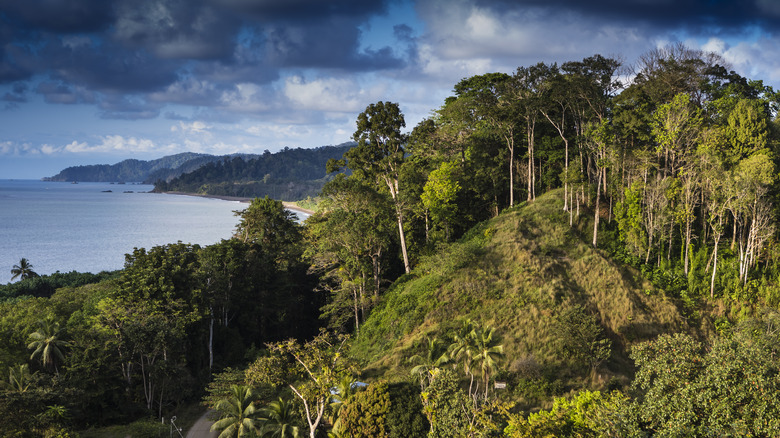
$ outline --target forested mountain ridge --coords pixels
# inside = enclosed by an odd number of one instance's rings
[[[268,196],[272,198],[287,201],[294,201],[318,195],[327,178],[326,165],[327,161],[342,156],[354,144],[346,143],[338,146],[324,146],[312,149],[294,148],[286,148],[276,153],[266,153],[262,155],[245,159],[240,157],[227,157],[207,164],[197,169],[166,181],[155,181],[155,192],[180,192],[222,196],[249,197],[261,197]]]
[[[188,152],[173,155],[154,160],[144,160],[130,159],[114,164],[91,165],[75,166],[64,169],[56,175],[43,179],[50,181],[112,182],[141,182],[150,184],[159,179],[165,180],[185,172],[191,171],[207,163],[225,158],[211,155]]]

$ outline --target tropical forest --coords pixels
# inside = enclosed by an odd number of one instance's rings
[[[19,280],[0,287],[0,437],[182,437],[203,414],[221,437],[780,437],[780,182],[776,170],[780,164],[779,94],[760,80],[739,76],[718,56],[676,44],[650,51],[632,63],[599,55],[563,63],[522,66],[510,73],[489,73],[465,78],[453,85],[452,94],[416,126],[406,126],[401,102],[378,101],[355,116],[353,143],[315,153],[334,152],[321,172],[328,172],[316,197],[299,192],[313,214],[303,222],[276,197],[246,192],[273,171],[249,171],[241,156],[210,164],[200,173],[158,183],[159,190],[256,196],[237,213],[233,237],[207,247],[180,242],[132,251],[119,272],[36,274],[32,262],[23,258],[10,274]]]

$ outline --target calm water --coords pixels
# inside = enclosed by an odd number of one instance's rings
[[[145,193],[153,189],[151,185],[92,183],[75,184],[26,180],[0,180],[0,284],[10,281],[12,267],[23,257],[28,259],[38,274],[75,271],[97,273],[104,270],[114,270],[123,268],[125,254],[132,252],[134,247],[145,248],[181,241],[185,243],[208,245],[230,237],[238,221],[232,211],[247,208],[244,203],[186,196]]]

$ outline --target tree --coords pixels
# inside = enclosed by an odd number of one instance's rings
[[[289,371],[294,374],[286,379],[287,385],[303,404],[306,418],[310,431],[310,438],[315,438],[316,433],[332,395],[331,390],[344,376],[351,373],[351,366],[348,361],[346,352],[348,337],[344,335],[335,337],[326,333],[322,333],[303,345],[292,339],[287,341],[267,345],[273,354],[292,356],[295,367]]]
[[[543,410],[529,414],[527,418],[509,412],[508,425],[504,432],[510,438],[559,437],[563,436],[578,437],[607,437],[622,438],[627,437],[638,438],[644,436],[639,426],[636,416],[631,412],[629,399],[621,393],[617,391],[607,394],[585,390],[578,393],[570,399],[562,397],[555,398],[552,408],[548,411]]]
[[[338,431],[351,437],[358,438],[383,437],[389,434],[386,423],[391,401],[386,383],[374,383],[355,395],[347,405],[342,408],[339,417],[339,426]]]
[[[236,216],[241,218],[233,236],[245,243],[251,242],[259,244],[264,252],[269,255],[272,260],[284,267],[299,256],[296,249],[301,239],[300,225],[296,222],[297,218],[294,213],[286,209],[281,201],[266,198],[254,198],[248,207],[241,211],[235,211]]]
[[[198,254],[200,247],[180,243],[154,247],[149,250],[135,249],[132,254],[126,255],[125,267],[120,278],[120,288],[114,290],[97,304],[98,314],[98,325],[112,340],[110,345],[116,348],[123,377],[129,393],[141,383],[142,395],[146,408],[152,410],[156,400],[161,411],[165,396],[175,397],[180,395],[170,389],[187,377],[185,341],[190,328],[204,317],[202,286],[197,275],[199,264]]]
[[[345,330],[348,323],[348,307],[352,312],[356,332],[367,316],[369,309],[378,301],[383,275],[385,255],[390,245],[392,237],[392,217],[388,214],[389,200],[364,181],[339,174],[324,186],[322,194],[322,206],[324,211],[316,214],[308,220],[306,230],[307,248],[304,254],[311,265],[311,270],[321,274],[320,287],[331,292],[331,300],[323,310],[323,315],[328,318],[332,329]]]
[[[30,357],[30,360],[39,359],[46,369],[58,373],[58,365],[64,362],[65,358],[62,350],[70,344],[62,339],[62,330],[59,324],[50,318],[39,321],[39,329],[28,336],[30,342],[26,348],[34,350]]]
[[[568,307],[558,315],[556,330],[564,352],[570,357],[584,362],[589,366],[591,373],[594,373],[599,365],[611,355],[611,341],[603,337],[603,330],[594,317],[586,313],[585,309],[578,305]]]
[[[501,363],[505,357],[503,351],[503,344],[500,344],[500,338],[493,327],[475,325],[470,335],[473,341],[472,359],[474,366],[479,372],[484,386],[485,394],[485,401],[488,398],[490,378],[497,372]]]
[[[404,161],[405,157],[404,145],[407,137],[401,133],[401,128],[406,127],[404,117],[396,103],[381,101],[375,104],[371,104],[357,118],[357,129],[353,135],[353,139],[358,142],[357,146],[351,149],[344,154],[348,167],[361,177],[379,184],[386,185],[394,204],[403,259],[406,273],[411,272],[404,227],[404,209],[400,192],[400,168]]]
[[[448,349],[447,356],[439,360],[440,365],[447,362],[462,366],[466,375],[470,377],[469,391],[468,395],[476,399],[479,388],[479,381],[475,389],[474,382],[475,374],[479,373],[485,392],[484,400],[487,400],[489,389],[489,379],[497,371],[499,364],[503,359],[503,345],[499,343],[500,339],[495,332],[494,328],[482,325],[467,319],[453,337],[453,340]]]
[[[333,430],[341,430],[339,418],[342,410],[349,402],[363,387],[350,376],[344,375],[333,388],[333,395],[328,406],[330,414],[330,421],[333,426]]]
[[[199,265],[197,275],[201,280],[204,303],[209,309],[208,331],[209,369],[212,369],[214,361],[214,338],[215,334],[214,325],[218,322],[218,328],[227,329],[240,313],[247,313],[251,310],[245,305],[251,300],[253,301],[258,297],[252,296],[253,288],[252,280],[269,271],[267,264],[260,263],[258,259],[262,258],[262,251],[258,245],[251,243],[245,243],[237,239],[228,239],[204,248],[198,253]]]
[[[472,407],[472,403],[468,396],[460,387],[456,376],[452,370],[443,368],[437,368],[433,370],[431,383],[421,395],[423,406],[423,411],[430,424],[429,437],[446,438],[461,438],[469,435],[469,414]]]
[[[256,422],[259,417],[259,413],[255,406],[256,397],[251,388],[241,385],[232,385],[230,393],[228,397],[219,401],[216,405],[216,409],[220,414],[220,419],[211,426],[211,431],[221,431],[218,438],[249,437],[258,432]]]
[[[32,377],[27,364],[21,364],[13,367],[9,367],[9,377],[8,381],[0,381],[0,388],[6,389],[10,391],[23,392],[27,391],[31,384],[31,377]]]
[[[705,375],[704,362],[701,356],[701,344],[688,335],[684,334],[669,335],[665,334],[652,341],[645,342],[634,347],[630,355],[638,369],[632,387],[642,393],[635,401],[639,411],[640,419],[651,430],[657,432],[664,431],[665,436],[693,436],[703,415],[700,404],[696,402],[698,390],[693,383],[698,375]]]
[[[294,405],[281,397],[276,400],[269,403],[259,411],[263,419],[261,430],[261,436],[271,438],[299,438],[299,427],[295,424],[298,419],[295,414]]]
[[[19,264],[13,266],[11,272],[12,276],[11,281],[15,280],[17,278],[24,280],[30,278],[38,277],[38,274],[32,270],[33,267],[26,258],[21,258]]]
[[[449,240],[451,232],[451,225],[455,218],[457,213],[457,205],[455,202],[461,187],[454,175],[458,168],[456,162],[443,162],[440,167],[431,172],[425,185],[421,196],[421,200],[425,209],[429,212],[434,222],[443,224],[445,231],[445,237]]]
[[[415,365],[410,372],[411,374],[419,377],[420,381],[421,389],[425,389],[430,383],[432,377],[432,373],[434,369],[440,366],[447,360],[446,351],[447,345],[438,338],[426,336],[422,346],[423,350],[423,354],[415,354],[408,358],[408,363]]]

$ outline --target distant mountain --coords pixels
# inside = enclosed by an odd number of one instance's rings
[[[146,161],[134,159],[128,159],[112,165],[105,164],[68,167],[56,175],[43,179],[49,181],[113,182],[136,182],[153,183],[158,180],[169,180],[186,172],[190,172],[209,163],[224,159],[228,156],[218,156],[188,152],[169,156],[154,160]],[[249,158],[258,156],[246,154],[240,156]]]
[[[208,163],[191,172],[185,173],[168,180],[161,178],[155,182],[155,192],[180,192],[219,196],[258,197],[268,196],[272,198],[287,201],[295,201],[318,195],[322,187],[327,180],[326,163],[329,159],[340,159],[346,151],[353,147],[355,143],[345,143],[337,146],[326,146],[310,149],[288,148],[273,154],[267,152],[262,155],[249,158],[236,156],[226,157]]]

